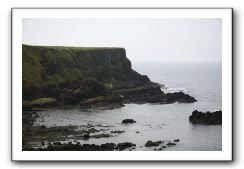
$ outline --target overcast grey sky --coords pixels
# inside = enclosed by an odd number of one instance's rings
[[[68,46],[91,47],[124,47],[127,53],[127,57],[133,61],[145,60],[160,61],[167,61],[172,62],[177,61],[196,62],[221,62],[222,24],[221,19],[154,19],[51,19],[53,18],[45,19],[27,19],[23,19],[23,43],[30,45]]]

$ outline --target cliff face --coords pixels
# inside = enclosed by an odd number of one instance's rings
[[[148,78],[137,73],[131,67],[131,63],[126,56],[126,52],[124,48],[89,48],[67,47],[55,47],[33,46],[23,45],[22,48],[23,65],[22,66],[23,100],[31,100],[42,97],[50,97],[59,98],[62,89],[75,89],[79,88],[83,81],[88,78],[92,77],[101,82],[107,87],[112,88],[120,88],[124,86],[133,85],[137,84],[138,85],[152,84]]]

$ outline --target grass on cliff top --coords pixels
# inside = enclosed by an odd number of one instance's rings
[[[107,50],[111,50],[120,49],[126,50],[122,47],[83,47],[67,46],[34,46],[23,44],[23,46],[30,46],[28,47],[42,48],[54,49],[61,50],[59,49],[67,50],[71,50],[69,49],[76,50],[91,51]]]

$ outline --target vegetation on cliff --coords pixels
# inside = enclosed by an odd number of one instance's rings
[[[22,75],[23,107],[31,107],[31,105],[37,105],[32,102],[41,98],[41,102],[37,104],[43,107],[50,104],[50,100],[57,100],[57,103],[66,104],[70,104],[87,103],[91,103],[87,100],[102,96],[103,99],[96,99],[96,105],[103,105],[109,101],[111,96],[121,96],[124,100],[118,98],[119,102],[110,102],[117,105],[111,107],[124,106],[121,102],[126,103],[168,103],[179,102],[188,103],[196,101],[195,99],[182,93],[178,99],[178,95],[172,95],[164,94],[160,89],[159,85],[150,81],[150,79],[145,75],[141,75],[132,69],[130,60],[126,56],[126,52],[124,48],[95,48],[73,47],[31,46],[27,45],[22,45],[22,54],[23,64]]]
[[[22,46],[23,68],[23,100],[30,100],[42,97],[53,97],[58,98],[62,89],[66,88],[69,89],[78,89],[84,80],[91,77],[106,84],[115,86],[121,82],[119,81],[127,81],[133,79],[143,79],[141,75],[131,69],[131,64],[126,55],[125,49],[121,48],[90,48],[56,47],[32,46],[24,45]]]

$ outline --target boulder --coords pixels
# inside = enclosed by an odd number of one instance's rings
[[[121,122],[124,124],[130,124],[128,123],[132,124],[130,123],[136,123],[136,121],[132,119],[125,119]]]
[[[174,142],[179,142],[181,140],[179,139],[174,139]]]

